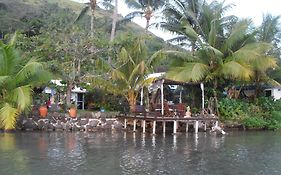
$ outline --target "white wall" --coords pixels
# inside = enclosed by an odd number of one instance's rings
[[[272,89],[272,95],[271,93],[272,96],[275,100],[279,100],[281,97],[281,88],[277,88],[279,89]]]

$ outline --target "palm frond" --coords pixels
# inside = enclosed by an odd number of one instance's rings
[[[263,72],[271,68],[275,68],[279,65],[277,65],[277,60],[275,58],[267,56],[263,57],[261,57],[263,56],[259,57],[252,62],[252,66],[255,67],[253,68],[259,71],[262,71]]]
[[[253,72],[248,65],[242,64],[239,62],[235,61],[231,60],[233,61],[229,61],[223,64],[220,71],[225,78],[236,79],[248,81],[253,76]]]
[[[125,0],[125,2],[129,8],[136,9],[142,9],[143,7],[139,2],[138,0]]]
[[[89,10],[90,8],[90,6],[88,5],[84,7],[81,11],[77,17],[74,22],[75,23],[79,22],[86,14]]]
[[[248,44],[238,50],[237,51],[233,53],[233,58],[236,60],[250,62],[261,56],[265,55],[272,47],[272,45],[268,43],[260,42],[256,43]]]
[[[9,97],[14,104],[17,104],[17,110],[18,108],[21,112],[22,111],[28,107],[30,106],[32,99],[32,90],[30,86],[28,85],[26,86],[24,86],[18,87],[12,90],[9,95],[11,97]]]
[[[17,109],[12,106],[12,105],[8,103],[5,103],[0,105],[0,128],[4,128],[6,130],[10,130],[15,128],[16,120],[17,117],[19,113]]]
[[[145,12],[139,11],[135,11],[133,12],[132,12],[128,14],[125,16],[124,17],[122,20],[122,22],[129,21],[130,21],[134,18],[138,17],[142,17],[144,13]]]
[[[244,20],[238,21],[233,27],[231,32],[229,36],[224,43],[223,47],[223,51],[226,51],[228,49],[232,48],[232,47],[236,42],[241,40],[247,33],[248,28],[251,22],[251,21],[246,19]]]
[[[128,84],[127,81],[128,83],[127,75],[120,71],[116,69],[113,69],[111,73],[111,76],[113,80],[120,80],[118,81],[122,80],[124,83]]]
[[[26,81],[25,80],[34,75],[39,71],[37,70],[41,70],[43,69],[43,65],[42,64],[31,59],[28,63],[23,66],[20,71],[18,71],[14,78],[16,78],[14,79],[18,82]]]
[[[190,62],[192,63],[186,63],[184,66],[180,67],[174,67],[169,70],[166,77],[169,79],[176,80],[174,81],[189,82],[196,82],[203,81],[205,77],[208,74],[209,70],[209,66],[201,63],[196,63]]]

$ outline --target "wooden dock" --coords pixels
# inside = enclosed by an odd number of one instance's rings
[[[141,121],[142,125],[143,133],[147,132],[146,131],[146,122],[148,121],[153,122],[152,131],[153,134],[157,133],[156,132],[156,122],[162,122],[163,126],[163,133],[167,132],[166,131],[166,123],[169,122],[173,122],[173,133],[176,134],[178,125],[179,122],[186,123],[186,132],[188,132],[188,123],[193,122],[194,127],[195,129],[195,133],[198,133],[199,127],[199,121],[204,123],[204,129],[206,132],[207,126],[206,122],[211,122],[211,121],[215,122],[215,126],[218,126],[218,118],[216,117],[206,117],[206,115],[199,115],[195,117],[162,117],[150,115],[132,114],[129,114],[125,115],[118,115],[117,118],[125,120],[124,121],[124,127],[126,130],[128,120],[133,120],[133,131],[136,132],[136,126],[137,121]]]

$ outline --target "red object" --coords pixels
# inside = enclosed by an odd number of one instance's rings
[[[70,117],[75,118],[77,115],[77,110],[75,108],[71,108],[70,107],[69,112]]]
[[[40,115],[42,118],[46,117],[48,112],[47,107],[45,104],[44,106],[40,106],[39,111]]]

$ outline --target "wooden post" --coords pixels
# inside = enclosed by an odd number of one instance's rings
[[[202,112],[204,109],[204,84],[202,83],[200,83],[200,87],[202,92],[202,107],[201,105],[202,108]]]
[[[163,121],[163,133],[167,132],[166,131],[166,123],[167,122]]]
[[[188,126],[189,128],[188,123],[188,122],[186,122],[186,133],[188,133],[188,128],[189,130]]]
[[[207,125],[205,121],[204,126],[204,130],[206,133],[207,127]]]
[[[146,127],[146,120],[143,120],[143,133],[145,133]]]
[[[177,122],[178,121],[174,120],[173,133],[176,134],[177,130]]]
[[[136,119],[134,119],[133,124],[133,132],[136,132]]]
[[[141,88],[141,92],[140,97],[141,95],[140,105],[143,105],[143,97],[144,93],[143,88]]]
[[[195,124],[195,132],[197,135],[198,131],[198,121],[196,119]]]
[[[163,86],[164,80],[162,80],[161,89],[161,113],[163,117],[164,113],[164,86],[163,88],[164,84]]]
[[[125,117],[124,124],[124,129],[128,128],[127,127],[127,119]]]
[[[156,130],[156,120],[154,120],[153,123],[153,133],[155,136]]]

